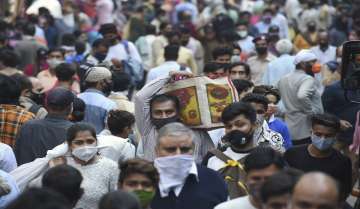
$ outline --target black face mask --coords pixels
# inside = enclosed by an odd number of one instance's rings
[[[275,42],[275,43],[280,39],[279,35],[275,34],[271,34],[273,35],[269,35],[269,41],[271,42]]]
[[[265,55],[266,54],[268,49],[266,48],[268,47],[256,47],[256,50],[257,54],[261,55]]]
[[[316,30],[316,25],[308,25],[308,31],[311,32],[315,32]]]
[[[159,119],[151,118],[152,123],[155,125],[156,129],[160,129],[161,128],[167,124],[175,122],[179,122],[179,118],[177,115],[169,118]]]
[[[248,144],[252,139],[253,135],[254,134],[246,134],[241,131],[237,130],[235,130],[230,132],[224,136],[224,139],[230,143],[230,145],[236,148],[241,148]]]
[[[326,50],[327,49],[329,44],[327,43],[329,42],[322,42],[324,43],[319,43],[320,49],[322,49]]]
[[[106,58],[107,54],[97,53],[95,53],[94,56],[99,62],[101,62]]]

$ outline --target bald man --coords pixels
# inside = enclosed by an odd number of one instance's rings
[[[331,209],[340,209],[340,192],[336,182],[333,178],[323,173],[317,172],[311,172],[302,176],[296,185],[293,192],[291,203],[292,207],[291,209],[324,209],[322,208]]]

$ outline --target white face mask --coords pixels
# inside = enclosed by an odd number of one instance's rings
[[[233,55],[231,58],[231,63],[234,63],[241,62],[241,60],[240,55]]]
[[[243,30],[241,31],[239,31],[237,32],[241,39],[243,39],[247,37],[248,33],[247,31]]]
[[[81,147],[76,148],[72,151],[72,155],[80,160],[87,162],[94,158],[94,157],[98,152],[98,147],[95,146],[95,144],[93,145],[89,145]]]
[[[49,64],[49,68],[51,69],[55,69],[56,67],[62,63],[64,63],[64,61],[54,58],[50,58],[52,59],[47,59],[47,63]]]
[[[184,183],[189,174],[191,169],[194,162],[194,160],[193,156],[189,155],[176,155],[174,156],[160,157],[155,159],[154,164],[154,165],[157,169],[160,175],[160,178],[159,187],[162,193],[166,195],[170,192],[170,189],[178,186]]]

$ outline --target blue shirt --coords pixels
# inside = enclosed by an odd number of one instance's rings
[[[262,21],[261,21],[257,23],[256,22],[255,27],[259,30],[257,31],[261,34],[265,34],[268,33],[268,30],[271,25],[272,24],[267,24]]]
[[[84,101],[86,105],[84,120],[82,121],[87,122],[93,124],[95,127],[97,135],[98,134],[103,130],[105,126],[105,122],[108,112],[113,109],[116,109],[117,107],[116,103],[108,98],[104,96],[104,95],[101,91],[94,89],[87,89],[86,91],[78,95],[78,97]]]
[[[293,146],[292,144],[291,137],[289,131],[289,130],[286,123],[279,119],[274,117],[271,117],[268,123],[269,128],[274,131],[278,132],[283,138],[284,142],[284,146],[286,150],[292,147]]]
[[[287,54],[284,54],[279,57],[271,61],[268,65],[267,69],[264,74],[263,79],[263,84],[265,85],[269,85],[276,86],[278,81],[283,77],[289,73],[294,71],[295,70],[294,57]]]
[[[3,209],[20,194],[20,192],[16,183],[12,176],[2,170],[0,170],[0,178],[9,186],[11,190],[9,194],[5,195],[0,197],[0,209]]]

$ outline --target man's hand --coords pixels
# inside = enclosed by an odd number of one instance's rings
[[[121,60],[114,58],[112,59],[111,60],[112,64],[117,68],[122,68],[122,64]]]
[[[177,81],[186,79],[194,77],[194,75],[193,74],[189,72],[177,71],[171,71],[170,70],[169,75],[172,81]]]
[[[340,128],[342,131],[346,131],[347,129],[352,128],[352,124],[349,122],[345,120],[340,120]]]
[[[67,164],[67,161],[65,157],[61,156],[62,157],[58,157],[53,159],[49,161],[49,167],[54,167],[58,165]]]

